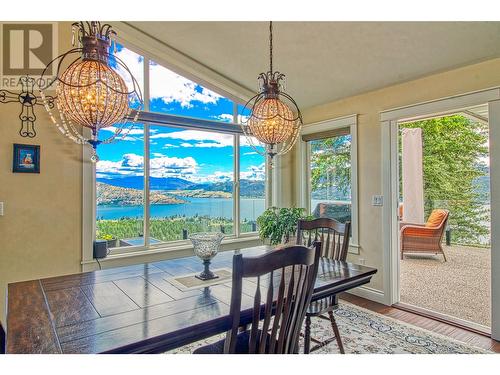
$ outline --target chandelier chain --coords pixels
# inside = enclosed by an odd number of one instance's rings
[[[272,21],[270,21],[269,28],[270,35],[269,38],[270,59],[270,71],[272,75],[273,69],[273,28]]]

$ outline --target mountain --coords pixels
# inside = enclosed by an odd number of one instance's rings
[[[157,178],[159,177],[150,177],[150,190],[176,191],[196,190],[200,191],[232,193],[233,185],[232,181],[209,183],[194,183],[181,178],[173,177]],[[127,177],[117,178],[113,179],[97,178],[97,182],[99,182],[118,187],[137,189],[142,190],[144,184],[142,176],[129,176]],[[265,182],[252,180],[240,180],[240,192],[242,197],[263,197],[265,193]]]
[[[265,195],[265,181],[261,180],[242,180],[244,179],[240,180],[240,195],[243,197],[264,197]]]
[[[184,197],[201,198],[231,198],[231,193],[222,191],[210,191],[199,189],[192,190],[182,190],[168,191],[168,194],[176,196]]]
[[[173,177],[157,178],[159,177],[150,177],[150,190],[186,190],[191,189],[197,185],[184,179]],[[117,178],[113,179],[101,178],[97,178],[97,181],[110,185],[120,187],[136,189],[143,189],[144,183],[144,178],[141,176],[129,176],[127,177]]]
[[[265,181],[248,180],[242,179],[240,182],[240,195],[243,197],[264,197],[265,191]],[[193,189],[209,191],[217,191],[231,193],[233,190],[233,181],[224,181],[226,182],[205,183],[196,185],[189,189]]]
[[[143,205],[143,193],[142,189],[125,188],[114,186],[100,182],[97,182],[96,187],[96,195],[97,205],[124,205],[126,206]],[[185,201],[178,198],[157,192],[151,192],[150,200],[152,204],[176,204],[185,203]]]

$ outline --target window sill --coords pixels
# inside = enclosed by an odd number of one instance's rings
[[[186,256],[182,253],[193,249],[192,243],[182,241],[182,243],[168,246],[161,246],[146,248],[137,248],[136,250],[123,252],[118,251],[113,254],[113,249],[111,252],[106,258],[98,259],[101,264],[108,262],[145,257],[167,255],[172,255],[179,252],[179,256]],[[259,237],[254,235],[244,236],[237,238],[232,238],[222,242],[221,247],[221,251],[235,250],[237,247],[232,245],[244,244],[251,242],[261,241]],[[87,260],[81,262],[82,265],[88,265],[97,263],[95,259]],[[175,258],[175,254],[174,256],[170,258]],[[250,248],[253,245],[249,245]]]
[[[349,246],[348,253],[356,255],[359,255],[360,253],[360,249],[362,247],[358,244],[354,244],[350,243]]]

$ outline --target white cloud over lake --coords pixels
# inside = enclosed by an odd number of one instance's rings
[[[257,166],[249,166],[246,170],[242,171],[240,171],[240,177],[241,179],[254,180],[265,180],[265,163],[263,163]]]
[[[188,178],[188,176],[196,173],[198,168],[198,164],[194,158],[190,157],[183,158],[162,156],[156,156],[150,159],[150,175],[153,177],[181,177]],[[140,155],[131,153],[124,154],[121,160],[117,161],[101,160],[97,163],[96,168],[97,177],[106,178],[125,176],[139,176],[143,175],[144,165],[144,158]]]
[[[232,171],[216,171],[210,174],[204,174],[200,173],[201,167],[193,157],[187,157],[183,158],[166,156],[160,153],[154,153],[150,161],[150,175],[153,177],[179,177],[195,183],[209,183],[233,181],[234,176]],[[144,157],[133,153],[123,154],[122,159],[118,161],[100,160],[96,166],[96,178],[117,178],[129,176],[142,176],[144,169]],[[241,179],[258,180],[265,180],[265,163],[249,167],[240,172]]]

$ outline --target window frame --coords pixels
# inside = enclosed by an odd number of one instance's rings
[[[358,146],[357,137],[357,115],[353,114],[345,117],[336,118],[309,124],[304,126],[301,135],[319,134],[327,131],[344,128],[349,128],[349,132],[351,136],[351,150],[350,154],[351,158],[351,237],[349,249],[349,253],[355,254],[359,254],[359,227],[358,204],[358,171],[357,150]],[[310,144],[300,138],[298,141],[298,150],[300,157],[300,162],[298,166],[297,175],[300,176],[301,183],[299,187],[299,198],[300,205],[306,209],[306,212],[311,213],[310,197],[312,192],[311,190],[310,165],[311,156],[310,151]]]
[[[150,159],[150,126],[176,127],[182,129],[229,134],[233,135],[233,147],[234,151],[233,166],[233,215],[234,227],[233,234],[225,236],[223,244],[234,243],[258,238],[258,232],[240,232],[240,137],[244,135],[238,120],[238,105],[245,105],[244,101],[195,77],[191,74],[187,74],[180,68],[174,67],[170,64],[164,64],[143,50],[122,39],[117,40],[122,46],[143,57],[143,66],[144,84],[143,91],[144,108],[140,113],[136,123],[143,125],[144,133],[144,168],[143,211],[144,245],[117,247],[110,249],[110,255],[123,256],[134,253],[145,255],[148,251],[171,250],[192,246],[190,240],[174,240],[152,245],[149,243],[150,237],[150,191],[149,187]],[[150,75],[149,64],[151,60],[180,75],[232,101],[233,105],[233,119],[232,123],[154,112],[150,112]],[[82,253],[82,264],[93,260],[93,244],[96,239],[96,165],[90,161],[91,153],[89,147],[82,147],[83,166],[82,177],[82,192],[83,196],[82,203]],[[264,181],[265,187],[265,210],[269,207],[271,188],[271,171],[266,157],[265,162],[266,177]]]

